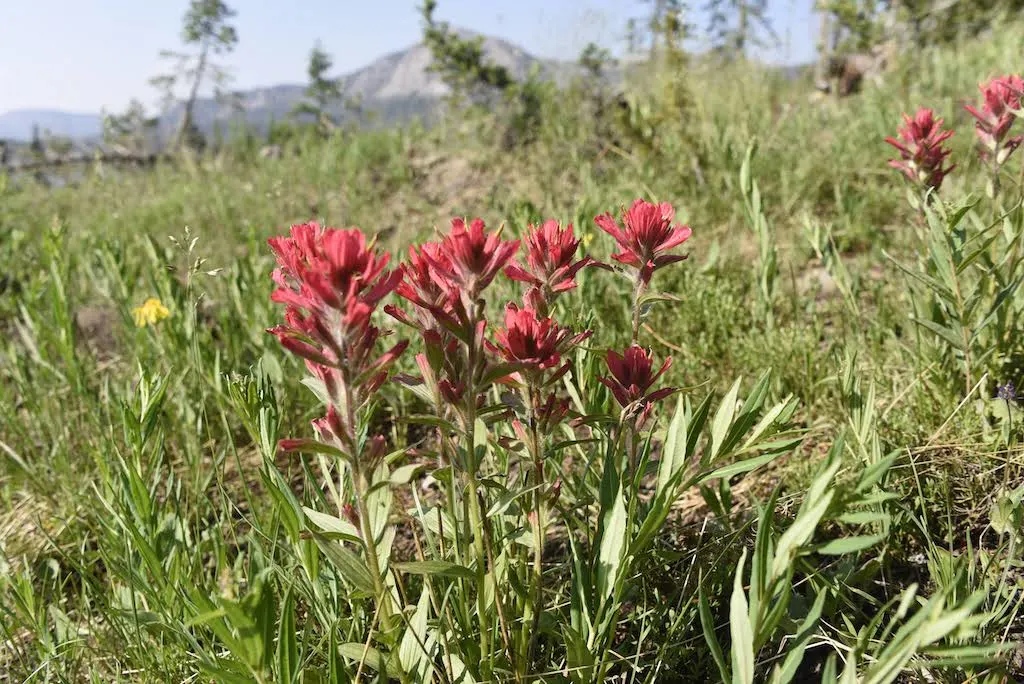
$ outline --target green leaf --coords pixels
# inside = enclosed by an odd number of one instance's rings
[[[887,513],[875,511],[858,511],[854,512],[846,513],[835,517],[836,521],[851,525],[864,525],[886,521],[891,518]]]
[[[782,664],[776,666],[770,684],[787,684],[793,680],[801,662],[807,645],[813,635],[822,612],[827,595],[826,591],[820,591],[816,597],[815,601],[810,610],[802,622],[797,633],[788,647],[788,652]]]
[[[439,507],[435,507],[428,510],[424,513],[415,509],[408,511],[410,515],[416,515],[426,531],[436,535],[443,535],[446,540],[454,541],[455,537],[455,525],[446,512]]]
[[[748,472],[770,462],[779,456],[779,452],[771,452],[754,457],[740,460],[703,475],[698,479],[697,484],[701,484],[710,480],[722,478],[730,478],[735,475]]]
[[[287,450],[290,453],[301,452],[310,453],[323,454],[340,458],[346,458],[346,456],[342,451],[335,447],[314,439],[299,439],[295,440],[291,440],[293,446]]]
[[[392,486],[401,486],[410,483],[417,475],[420,471],[426,468],[426,464],[420,463],[411,463],[395,469],[390,475],[389,479]]]
[[[357,543],[362,544],[359,530],[350,522],[315,510],[303,505],[302,510],[308,520],[317,526],[329,539],[343,539]]]
[[[445,655],[444,660],[450,659],[451,665],[452,684],[477,684],[477,683],[470,670],[465,664],[463,660],[455,653]]]
[[[860,476],[856,489],[856,493],[861,493],[865,492],[882,479],[896,459],[898,454],[893,453],[865,469]]]
[[[707,643],[720,673],[722,682],[730,682],[731,676],[722,649],[714,632],[714,622],[703,581],[698,585],[699,599],[699,611],[702,630]]]
[[[521,363],[498,363],[489,367],[481,379],[481,386],[486,386],[491,384],[501,378],[512,374],[522,370],[526,365]]]
[[[207,676],[218,683],[231,684],[252,684],[253,680],[251,674],[243,669],[243,665],[239,662],[218,658],[214,663],[200,662],[199,669]]]
[[[295,611],[295,601],[293,592],[290,588],[282,605],[277,638],[277,674],[280,682],[287,684],[296,681],[299,670],[299,659],[296,638]]]
[[[684,403],[684,399],[681,394],[677,399],[675,411],[669,425],[665,438],[658,470],[657,491],[663,490],[676,470],[684,466],[686,454],[685,447],[687,418]]]
[[[711,436],[711,445],[709,461],[713,462],[717,457],[734,418],[741,379],[737,379],[721,402],[713,420]]]
[[[693,413],[688,422],[685,443],[685,454],[691,454],[695,453],[699,439],[705,428],[712,401],[712,395],[708,394]],[[700,462],[700,466],[706,466],[710,458],[709,452],[705,450],[701,457]]]
[[[330,405],[332,401],[324,383],[317,378],[307,375],[300,382],[308,388],[314,394],[321,404]]]
[[[398,652],[398,659],[403,671],[411,675],[413,681],[422,682],[434,681],[431,662],[433,658],[436,644],[433,636],[428,634],[428,621],[430,610],[430,594],[427,590],[423,590],[416,608],[402,637]]]
[[[849,537],[833,540],[820,545],[814,548],[814,551],[823,555],[843,555],[857,552],[873,546],[886,538],[887,534],[878,534],[876,535],[868,535]]]
[[[436,576],[473,580],[476,578],[476,573],[469,568],[445,561],[437,560],[428,560],[391,564],[395,570],[402,573],[419,575]]]
[[[493,503],[484,516],[490,518],[504,514],[513,503],[524,495],[531,493],[546,485],[538,484],[527,488],[510,490],[504,491],[500,497]]]
[[[902,264],[884,250],[881,252],[896,266],[907,275],[924,284],[938,296],[948,302],[954,301],[955,297],[951,291],[939,282],[924,274],[913,271]]]
[[[372,647],[367,647],[365,644],[356,642],[350,642],[339,645],[338,652],[343,656],[358,663],[363,663],[374,671],[393,676],[397,678],[397,673],[387,667],[387,663],[381,652]]]
[[[946,341],[955,348],[962,351],[964,350],[964,339],[953,330],[945,326],[940,325],[930,320],[921,318],[915,316],[911,316],[911,320],[934,333]]]
[[[598,559],[597,576],[597,586],[599,598],[604,599],[611,596],[622,560],[622,552],[626,542],[626,531],[627,513],[621,483],[610,508],[606,510],[603,519],[603,530]]]
[[[740,451],[747,451],[755,448],[759,439],[767,432],[769,428],[773,427],[787,409],[794,409],[797,401],[793,398],[788,398],[784,401],[780,402],[767,412],[753,429],[741,448]]]
[[[748,614],[748,607],[743,588],[743,574],[747,553],[745,548],[741,555],[734,580],[734,585],[730,603],[730,632],[732,639],[731,653],[732,657],[733,679],[734,684],[754,684],[754,670],[753,633]]]
[[[818,524],[830,506],[836,490],[830,488],[831,482],[841,463],[837,457],[827,465],[811,485],[804,503],[792,525],[784,532],[778,543],[772,570],[772,576],[781,577],[793,562],[801,547],[807,543],[815,532]]]
[[[365,596],[375,596],[375,591],[374,583],[370,571],[362,558],[340,544],[315,531],[311,530],[309,532],[318,546],[332,565],[346,581]]]

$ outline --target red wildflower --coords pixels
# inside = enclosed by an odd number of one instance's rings
[[[272,295],[272,300],[286,304],[285,323],[270,329],[286,349],[304,358],[308,369],[323,385],[329,403],[327,415],[313,424],[324,441],[335,441],[352,454],[356,427],[344,421],[373,394],[387,377],[387,369],[407,347],[407,341],[400,342],[379,356],[376,349],[382,331],[370,323],[371,314],[382,298],[395,289],[401,277],[401,273],[384,271],[390,255],[376,253],[359,229],[339,230],[311,223],[292,226],[290,235],[268,240],[279,264],[272,276],[278,287]]]
[[[423,256],[433,268],[431,274],[435,281],[450,293],[457,292],[474,301],[512,257],[519,247],[519,240],[505,241],[501,240],[499,231],[487,234],[482,219],[473,219],[468,228],[462,218],[453,218],[451,224],[451,230],[441,243],[440,250],[434,253],[424,252]]]
[[[504,270],[506,276],[513,280],[527,283],[539,289],[543,302],[550,303],[558,294],[576,288],[575,275],[584,267],[593,262],[590,258],[575,259],[580,243],[574,236],[573,226],[570,224],[564,228],[555,220],[547,220],[540,227],[528,226],[528,234],[526,240],[526,266],[521,265],[517,260],[513,260]]]
[[[976,134],[979,140],[983,154],[995,153],[999,164],[1003,164],[1009,156],[1024,140],[1024,136],[1007,137],[1016,117],[1020,115],[1021,106],[1024,95],[1024,81],[1018,74],[996,78],[979,86],[984,100],[980,113],[973,105],[966,105],[965,109],[976,119]]]
[[[953,130],[942,130],[943,119],[935,117],[932,109],[920,108],[913,118],[903,114],[904,126],[898,129],[899,140],[893,137],[886,137],[885,141],[900,150],[901,160],[889,160],[889,165],[903,172],[913,183],[938,190],[944,178],[956,166],[942,167],[951,150],[943,149],[943,143],[954,134]]]
[[[667,357],[658,372],[653,372],[653,359],[650,349],[646,350],[638,345],[632,344],[621,355],[611,350],[607,352],[606,362],[612,377],[602,377],[597,379],[609,388],[616,400],[624,408],[638,404],[643,416],[647,414],[654,403],[673,393],[676,388],[664,388],[649,392],[652,385],[671,366],[671,357]]]
[[[451,270],[451,264],[440,244],[429,242],[421,245],[418,252],[414,246],[409,248],[409,261],[401,265],[402,279],[396,289],[396,293],[416,306],[421,311],[414,321],[403,311],[391,305],[385,306],[385,311],[402,322],[424,331],[434,328],[434,323],[439,319],[454,322],[451,314],[453,299],[451,292],[447,288],[447,281],[438,275],[440,270]],[[442,268],[437,268],[433,264],[440,264]]]
[[[686,259],[685,255],[666,254],[671,249],[685,242],[693,233],[687,225],[673,225],[674,209],[669,203],[653,204],[638,198],[623,215],[625,229],[621,228],[609,212],[594,218],[597,225],[615,239],[621,252],[611,255],[615,260],[638,269],[643,283],[648,284],[653,273],[659,267]]]
[[[340,311],[348,318],[347,325],[359,325],[382,298],[395,289],[401,278],[400,273],[383,271],[390,258],[387,253],[378,256],[367,244],[365,236],[359,229],[341,230],[321,227],[316,222],[291,226],[291,236],[271,238],[268,243],[276,255],[279,267],[273,272],[273,278],[278,287],[272,294],[273,301],[286,304],[289,308],[322,313],[328,308]]]
[[[524,365],[527,370],[545,370],[559,365],[561,356],[569,345],[578,343],[590,335],[589,331],[573,336],[570,330],[562,328],[549,318],[538,316],[537,312],[531,308],[519,309],[515,304],[511,303],[506,306],[505,319],[505,328],[497,330],[495,337],[498,345],[487,345],[494,351],[502,355],[507,362]]]

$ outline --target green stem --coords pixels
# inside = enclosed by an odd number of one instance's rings
[[[957,312],[963,345],[965,372],[965,396],[970,393],[973,382],[973,370],[972,357],[970,343],[972,335],[971,331],[968,327],[969,323],[965,318],[966,313],[964,297],[961,291],[959,278],[954,275],[953,280],[954,289],[953,289],[956,300]],[[950,256],[949,265],[953,273],[956,273],[957,265]]]
[[[480,634],[479,638],[481,653],[481,676],[485,679],[490,679],[490,625],[486,613],[486,599],[485,595],[486,577],[486,557],[483,539],[483,519],[479,502],[477,482],[477,468],[474,455],[468,457],[469,465],[468,478],[469,528],[466,536],[472,536],[476,563],[477,585],[477,609]],[[468,450],[473,454],[473,430],[471,429],[468,436]],[[475,424],[475,416],[471,425]]]
[[[527,674],[528,669],[533,657],[539,630],[540,617],[543,611],[543,556],[546,537],[546,512],[544,504],[544,457],[542,437],[539,431],[539,420],[536,409],[539,401],[539,391],[531,386],[527,391],[527,397],[532,443],[529,448],[534,460],[534,478],[533,513],[535,517],[533,526],[534,536],[534,548],[532,572],[529,589],[527,595],[520,641],[521,647],[520,660],[523,675]]]
[[[600,638],[602,642],[599,649],[602,654],[598,667],[597,677],[593,681],[597,682],[606,680],[605,674],[609,666],[608,655],[612,652],[611,641],[615,633],[615,629],[619,622],[617,614],[610,622],[605,632]],[[611,600],[608,604],[612,611],[616,611],[621,599],[624,583],[623,578],[629,574],[629,567],[632,557],[627,554],[623,564],[618,571],[617,579],[613,588]],[[622,488],[630,493],[626,522],[626,530],[627,540],[631,538],[633,531],[638,499],[636,495],[635,480],[634,478],[629,487]],[[634,465],[638,456],[637,452],[638,434],[629,428],[625,446],[630,463]],[[632,468],[626,477],[636,478]]]
[[[999,194],[1000,190],[1000,181],[999,177],[1000,167],[998,159],[1000,152],[998,143],[992,153],[992,176],[991,180],[992,186],[992,197],[993,201]],[[995,208],[993,205],[993,221],[994,217]]]
[[[634,289],[632,311],[632,335],[631,342],[635,344],[639,338],[640,316],[640,300],[644,287],[643,281],[638,273]]]
[[[484,546],[484,522],[479,500],[478,472],[479,466],[475,449],[475,427],[477,415],[477,370],[481,350],[477,349],[476,338],[474,334],[468,346],[468,366],[467,373],[470,380],[466,395],[465,420],[466,444],[468,515],[469,526],[466,532],[466,538],[472,538],[476,563],[477,587],[477,614],[479,627],[480,665],[480,672],[483,679],[490,680],[492,655],[491,645],[490,622],[487,617],[485,592],[487,572],[486,554]],[[475,322],[480,316],[474,316],[474,325],[469,329],[476,330]]]

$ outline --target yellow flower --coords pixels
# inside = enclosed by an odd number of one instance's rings
[[[592,241],[594,236],[592,232],[588,231],[582,237],[581,241],[584,248],[588,248]]]
[[[158,298],[150,298],[145,301],[143,305],[133,309],[133,314],[137,327],[144,327],[147,325],[154,325],[161,320],[168,318],[171,314],[169,310],[162,304]]]

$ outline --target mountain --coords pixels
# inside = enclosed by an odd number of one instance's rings
[[[437,74],[428,71],[432,58],[429,48],[422,43],[381,57],[362,69],[340,77],[343,92],[350,97],[358,98],[364,112],[374,112],[376,124],[389,124],[408,121],[417,116],[428,118],[437,111],[442,100],[450,91]],[[210,133],[219,122],[223,127],[240,117],[249,125],[264,131],[271,121],[284,119],[303,98],[305,85],[279,85],[243,91],[234,103],[220,102],[210,97],[197,101],[194,113],[197,125],[205,133]],[[575,63],[537,58],[514,44],[499,38],[484,36],[483,49],[488,59],[507,68],[516,79],[524,78],[536,67],[539,76],[564,84],[578,69]],[[183,105],[177,104],[161,116],[160,129],[165,135],[174,130],[182,115]],[[459,34],[465,36],[477,35],[465,30],[458,30]],[[333,113],[341,114],[340,108]]]
[[[384,56],[356,71],[340,77],[344,93],[360,99],[363,111],[376,113],[375,121],[380,124],[410,121],[415,116],[431,117],[449,90],[437,74],[427,71],[432,59],[429,49],[422,43]],[[259,130],[265,130],[271,121],[284,119],[303,98],[305,85],[284,84],[239,92],[236,103],[220,102],[211,97],[197,100],[194,113],[197,125],[205,134],[211,134],[219,123],[223,128],[240,117]],[[27,140],[31,138],[33,124],[38,124],[41,132],[47,128],[54,135],[80,139],[94,138],[102,133],[102,119],[100,115],[37,110],[19,110],[0,114],[0,139]],[[516,45],[499,38],[484,36],[483,48],[487,58],[507,68],[515,78],[524,78],[536,67],[541,77],[564,83],[579,69],[574,63],[537,58]],[[181,118],[183,105],[179,104],[162,113],[159,125],[161,135],[165,137],[176,127]],[[460,28],[460,35],[478,35]]]
[[[32,138],[34,126],[38,126],[41,135],[48,130],[54,135],[79,139],[95,137],[102,134],[102,118],[99,114],[74,113],[55,110],[27,109],[7,112],[0,114],[0,139],[7,139],[27,141]]]

